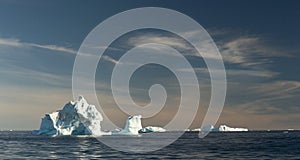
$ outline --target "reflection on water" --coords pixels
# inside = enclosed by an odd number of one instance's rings
[[[152,152],[138,154],[122,152],[112,149],[103,144],[96,139],[91,137],[74,137],[70,136],[56,137],[33,136],[28,132],[16,132],[18,131],[8,132],[2,131],[0,134],[0,159],[14,159],[18,158],[37,159],[65,159],[82,158],[86,159],[95,158],[106,158],[118,159],[126,157],[130,159],[143,158],[151,158],[168,159],[172,158],[189,159],[214,159],[218,158],[227,159],[296,159],[300,158],[300,131],[289,131],[287,134],[282,131],[259,132],[227,133],[210,133],[205,139],[199,139],[197,132],[186,133],[179,139],[170,145],[160,150]],[[139,137],[129,137],[138,141],[146,138],[151,145],[157,145],[158,141],[153,139],[152,137],[158,138],[150,134],[144,134]],[[102,138],[106,140],[113,140],[122,143],[122,137],[103,136]],[[159,137],[164,138],[172,136],[172,132],[166,133],[155,133],[158,134],[164,134]],[[143,146],[136,146],[137,149]]]

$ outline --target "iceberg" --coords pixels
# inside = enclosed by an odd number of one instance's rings
[[[123,129],[119,131],[112,131],[112,134],[115,135],[137,135],[139,134],[139,130],[143,129],[142,128],[141,120],[142,116],[141,115],[137,115],[135,116],[131,116],[127,118],[126,123],[124,129]]]
[[[68,102],[62,109],[45,115],[42,119],[39,130],[32,131],[32,134],[37,135],[57,136],[64,135],[91,135],[95,136],[108,135],[139,135],[139,133],[162,132],[167,131],[163,128],[159,127],[150,126],[143,128],[141,121],[142,115],[137,115],[129,116],[126,121],[124,129],[120,129],[118,128],[112,131],[101,131],[101,123],[103,120],[101,113],[97,110],[95,106],[87,103],[87,102],[83,96],[79,96],[77,100],[73,102],[73,101]]]
[[[166,132],[166,129],[165,129],[161,127],[148,126],[139,130],[139,133],[144,133],[159,132]]]
[[[212,125],[206,125],[201,128],[197,128],[192,130],[193,131],[197,131],[208,132],[212,131],[223,132],[228,132],[232,131],[230,132],[234,131],[232,132],[237,131],[248,131],[248,129],[246,128],[233,128],[226,125],[220,125],[220,126],[216,128]]]
[[[197,128],[190,130],[196,132],[194,131],[198,132],[201,131],[201,128]]]
[[[143,128],[142,125],[141,118],[143,117],[140,115],[136,115],[138,116],[131,116],[127,118],[126,123],[124,129],[116,129],[113,131],[112,132],[113,135],[137,135],[139,134],[139,130]]]
[[[95,106],[87,103],[83,96],[79,96],[75,102],[70,102],[65,105],[62,110],[57,111],[49,114],[46,114],[44,118],[43,117],[41,122],[40,129],[32,132],[33,134],[38,135],[47,135],[51,136],[64,135],[102,135],[105,133],[101,132],[101,126],[100,124],[103,118],[99,111],[97,110]],[[108,132],[104,134],[109,134]]]
[[[217,130],[222,132],[231,131],[248,131],[248,129],[246,128],[232,128],[225,125],[220,125],[218,129]]]

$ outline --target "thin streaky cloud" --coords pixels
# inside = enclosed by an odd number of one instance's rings
[[[8,39],[0,38],[0,45],[11,46],[18,47],[25,46],[17,39]]]
[[[31,69],[27,69],[20,67],[15,67],[12,69],[0,70],[1,75],[4,75],[12,79],[17,79],[24,82],[24,84],[26,80],[30,80],[36,82],[40,82],[53,86],[59,86],[59,87],[67,85],[70,81],[71,79],[69,75],[58,75],[45,72],[38,71]]]
[[[46,49],[54,51],[65,52],[63,53],[77,54],[77,51],[72,49],[60,46],[54,45],[42,45],[31,43],[24,43],[27,44],[29,46],[37,47],[39,48]]]
[[[227,69],[226,72],[227,76],[231,77],[232,76],[247,76],[254,77],[269,78],[273,78],[279,75],[279,73],[267,70],[256,70],[238,69]],[[184,69],[178,69],[178,71],[185,72],[195,72],[198,74],[204,75],[202,74],[208,75],[209,71],[207,68],[198,68],[188,69],[182,68]],[[221,70],[213,69],[210,70],[217,74],[222,72]]]
[[[254,67],[258,65],[273,63],[272,62],[269,57],[291,57],[293,51],[289,49],[275,47],[272,45],[267,43],[267,37],[256,35],[236,33],[231,30],[222,29],[218,30],[214,29],[208,33],[220,37],[215,40],[218,48],[223,58],[224,62],[231,64],[237,64],[243,67]],[[143,35],[137,35],[130,38],[125,42],[126,47],[136,47],[143,44],[148,43],[157,43],[167,45],[174,48],[178,49],[185,55],[200,56],[194,48],[183,40],[177,37],[172,37],[161,34],[155,34],[147,33]],[[200,55],[211,59],[219,58],[212,55],[214,54],[210,54],[210,50],[205,48],[207,46],[201,44],[205,44],[208,43],[207,40],[196,41],[194,42],[201,45],[205,52]],[[191,39],[197,40],[197,36],[199,31],[190,31],[190,32],[182,33]],[[154,50],[154,51],[163,52],[163,49],[155,47],[157,48],[150,48]],[[233,35],[228,38],[228,34]],[[227,38],[224,38],[225,35]],[[259,59],[256,58],[259,57]]]
[[[33,43],[31,43],[23,42],[18,39],[14,39],[0,38],[0,45],[2,45],[14,47],[35,47],[49,50],[54,51],[62,52],[70,54],[77,54],[77,51],[73,49],[61,46],[55,45],[44,45]]]
[[[300,91],[300,81],[279,80],[271,82],[262,84],[258,83],[249,84],[241,89],[240,88],[239,92],[243,92],[245,97],[247,97],[243,102],[243,100],[237,104],[232,104],[231,107],[248,112],[250,114],[275,114],[288,113],[292,113],[299,110],[299,106],[297,106],[299,99],[298,99]],[[292,102],[296,105],[291,105],[287,104],[287,100]],[[232,88],[230,85],[231,91],[238,91],[236,88]],[[240,87],[240,85],[237,86]],[[239,94],[241,93],[236,93]]]
[[[13,47],[34,47],[48,50],[57,52],[61,52],[63,53],[77,55],[77,50],[74,50],[74,49],[62,46],[54,45],[43,45],[35,43],[31,43],[23,42],[18,39],[11,39],[13,38],[8,39],[4,38],[0,38],[0,45],[8,46]],[[103,60],[116,64],[118,63],[118,61],[108,56],[103,56]],[[112,50],[116,51],[120,51],[121,49],[116,48],[107,46],[100,46],[96,48],[103,49]],[[88,56],[93,56],[97,57],[98,56],[97,54],[85,53],[80,53],[81,55]]]
[[[151,34],[147,34],[143,35],[137,36],[130,38],[129,38],[128,42],[127,42],[129,46],[134,46],[134,47],[138,46],[142,44],[149,43],[157,43],[166,45],[176,47],[182,49],[191,49],[190,46],[189,46],[180,39],[175,37],[168,37],[163,35]]]
[[[119,64],[119,62],[111,57],[106,55],[102,56],[103,59],[104,60],[111,63],[115,64]]]

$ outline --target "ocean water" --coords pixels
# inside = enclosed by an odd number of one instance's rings
[[[213,132],[203,139],[198,139],[198,132],[187,132],[175,142],[164,148],[156,151],[145,153],[128,153],[115,150],[103,144],[96,139],[91,137],[75,137],[71,136],[55,137],[36,136],[32,135],[30,131],[0,131],[0,159],[285,159],[300,159],[300,131],[272,131],[228,132]],[[151,141],[151,134],[144,134],[140,137],[132,137],[135,138],[147,138]],[[167,135],[173,132],[167,132],[165,133],[154,133],[157,134],[165,134],[161,137],[169,136]]]

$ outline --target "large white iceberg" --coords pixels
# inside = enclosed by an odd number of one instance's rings
[[[33,131],[33,134],[42,135],[48,135],[52,136],[61,135],[102,135],[100,122],[104,119],[103,118],[99,111],[98,111],[94,105],[88,104],[84,97],[80,96],[75,102],[70,102],[65,105],[62,110],[57,111],[49,114],[46,114],[41,123],[39,131]]]

